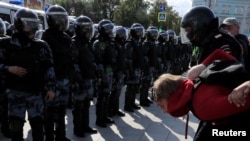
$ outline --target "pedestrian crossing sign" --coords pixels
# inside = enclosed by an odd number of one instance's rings
[[[158,22],[162,21],[166,21],[166,12],[158,12]]]

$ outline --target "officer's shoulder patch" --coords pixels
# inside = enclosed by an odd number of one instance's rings
[[[106,44],[102,42],[100,44],[101,49],[105,49],[106,48]]]

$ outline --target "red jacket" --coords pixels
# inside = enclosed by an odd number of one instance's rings
[[[169,114],[175,117],[178,117],[183,116],[189,112],[190,108],[191,105],[193,109],[195,114],[197,115],[199,119],[204,120],[215,120],[224,118],[247,110],[250,109],[250,97],[247,97],[247,101],[245,106],[243,107],[237,107],[233,104],[228,103],[228,95],[231,91],[230,89],[224,86],[216,85],[202,84],[194,91],[193,92],[194,85],[192,81],[190,80],[184,80],[179,88],[169,97],[168,104],[168,110]],[[226,59],[235,59],[232,56],[227,54],[223,51],[219,49],[218,49],[206,59],[205,59],[203,63],[206,64],[210,64],[213,60]]]

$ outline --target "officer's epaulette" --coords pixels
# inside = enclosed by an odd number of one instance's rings
[[[227,35],[232,36],[228,33],[230,32],[225,31],[227,30],[220,29],[219,28],[218,33],[217,32],[214,36],[215,39],[217,39],[223,36],[224,35],[226,35],[229,36]]]
[[[217,39],[223,36],[222,35],[222,34],[217,34],[213,37],[216,39]]]

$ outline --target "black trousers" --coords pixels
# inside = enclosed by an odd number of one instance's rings
[[[90,99],[87,98],[82,101],[74,101],[73,106],[72,112],[73,116],[73,121],[74,129],[76,132],[76,130],[80,132],[84,132],[89,126],[89,113],[90,103]]]

